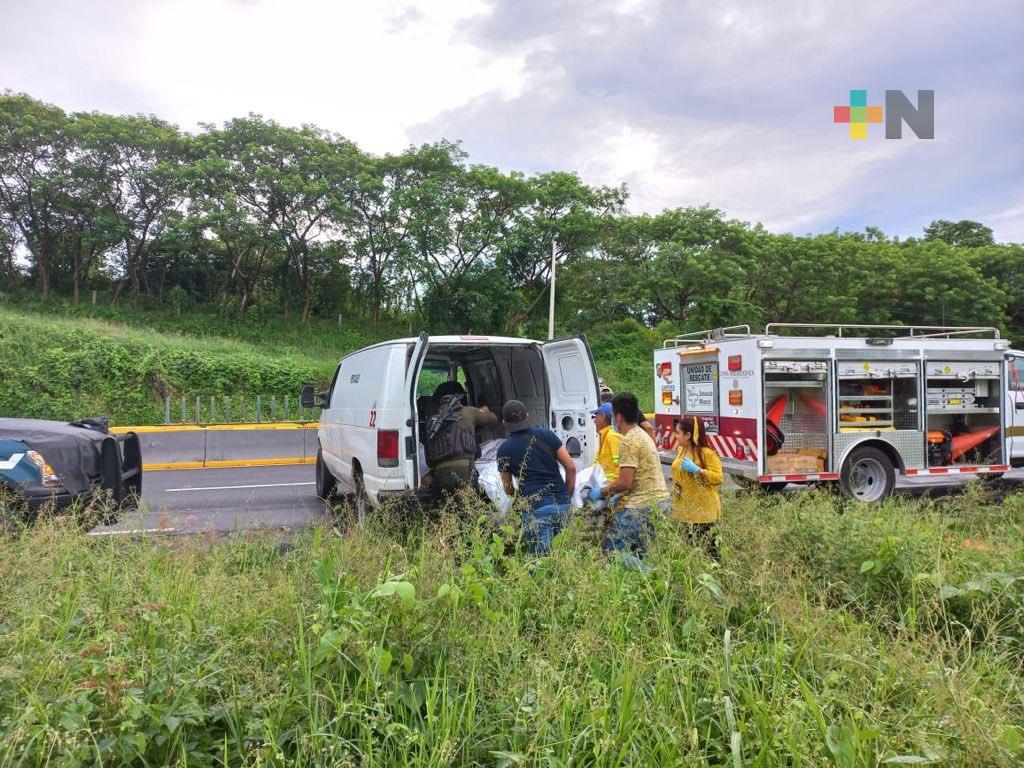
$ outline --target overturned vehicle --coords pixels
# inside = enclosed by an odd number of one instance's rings
[[[68,506],[75,501],[108,503],[117,509],[136,503],[142,489],[142,460],[139,439],[133,432],[117,435],[111,433],[105,419],[87,419],[72,423],[31,419],[0,418],[0,489],[33,512],[47,507],[57,509]]]

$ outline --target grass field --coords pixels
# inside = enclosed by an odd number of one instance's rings
[[[648,575],[606,561],[583,526],[564,534],[552,557],[533,562],[516,552],[516,531],[476,521],[482,510],[467,505],[436,522],[404,524],[374,520],[340,537],[330,526],[312,530],[284,549],[274,538],[95,540],[58,521],[0,540],[0,765],[245,765],[732,766],[1019,765],[1024,757],[1024,494],[996,503],[976,488],[966,494],[865,507],[822,494],[727,497],[722,532],[726,563],[720,569],[693,550],[670,524],[660,524]]]

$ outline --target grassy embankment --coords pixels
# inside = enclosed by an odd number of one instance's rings
[[[216,409],[223,415],[225,396],[245,399],[251,419],[256,395],[262,395],[264,412],[269,410],[271,395],[280,403],[287,394],[294,408],[302,382],[329,383],[339,356],[379,340],[415,334],[418,329],[391,327],[338,327],[336,323],[316,319],[306,327],[272,314],[239,320],[197,310],[183,313],[69,306],[56,301],[46,305],[1,305],[0,314],[0,414],[71,420],[92,415],[106,415],[116,424],[163,423],[163,395],[171,394],[173,418],[180,418],[181,396],[186,398],[187,415],[194,412],[194,396],[201,395],[205,414],[211,396],[217,397]],[[615,390],[635,390],[646,409],[652,406],[651,351],[661,338],[631,322],[612,324],[590,335],[600,373]]]
[[[976,491],[939,500],[897,500],[869,508],[822,495],[729,498],[722,531],[727,561],[719,570],[663,524],[646,575],[610,564],[579,528],[564,537],[551,558],[533,562],[514,552],[515,530],[457,525],[453,519],[403,530],[373,522],[340,538],[325,527],[302,536],[285,552],[271,540],[90,539],[54,523],[0,541],[0,765],[587,765],[874,766],[879,764],[1018,765],[1024,756],[1024,495],[990,504]]]

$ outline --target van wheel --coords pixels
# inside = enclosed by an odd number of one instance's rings
[[[316,458],[315,484],[317,496],[326,501],[330,501],[330,498],[334,495],[337,485],[337,480],[326,466],[322,457],[322,451],[318,450]]]
[[[852,498],[867,502],[875,502],[885,499],[893,493],[895,486],[895,469],[889,457],[879,449],[871,447],[861,447],[853,450],[843,465],[840,480],[844,492]]]
[[[353,480],[355,488],[352,500],[357,522],[359,524],[363,523],[366,518],[369,508],[369,500],[366,491],[361,471],[356,471],[353,476]]]

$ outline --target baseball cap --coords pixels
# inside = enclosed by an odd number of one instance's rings
[[[590,411],[591,415],[594,416],[600,413],[606,417],[610,422],[613,417],[613,410],[611,402],[605,402],[597,409]]]
[[[506,426],[508,432],[517,432],[526,430],[530,428],[529,419],[529,415],[523,403],[517,400],[509,400],[502,406],[502,419]]]

